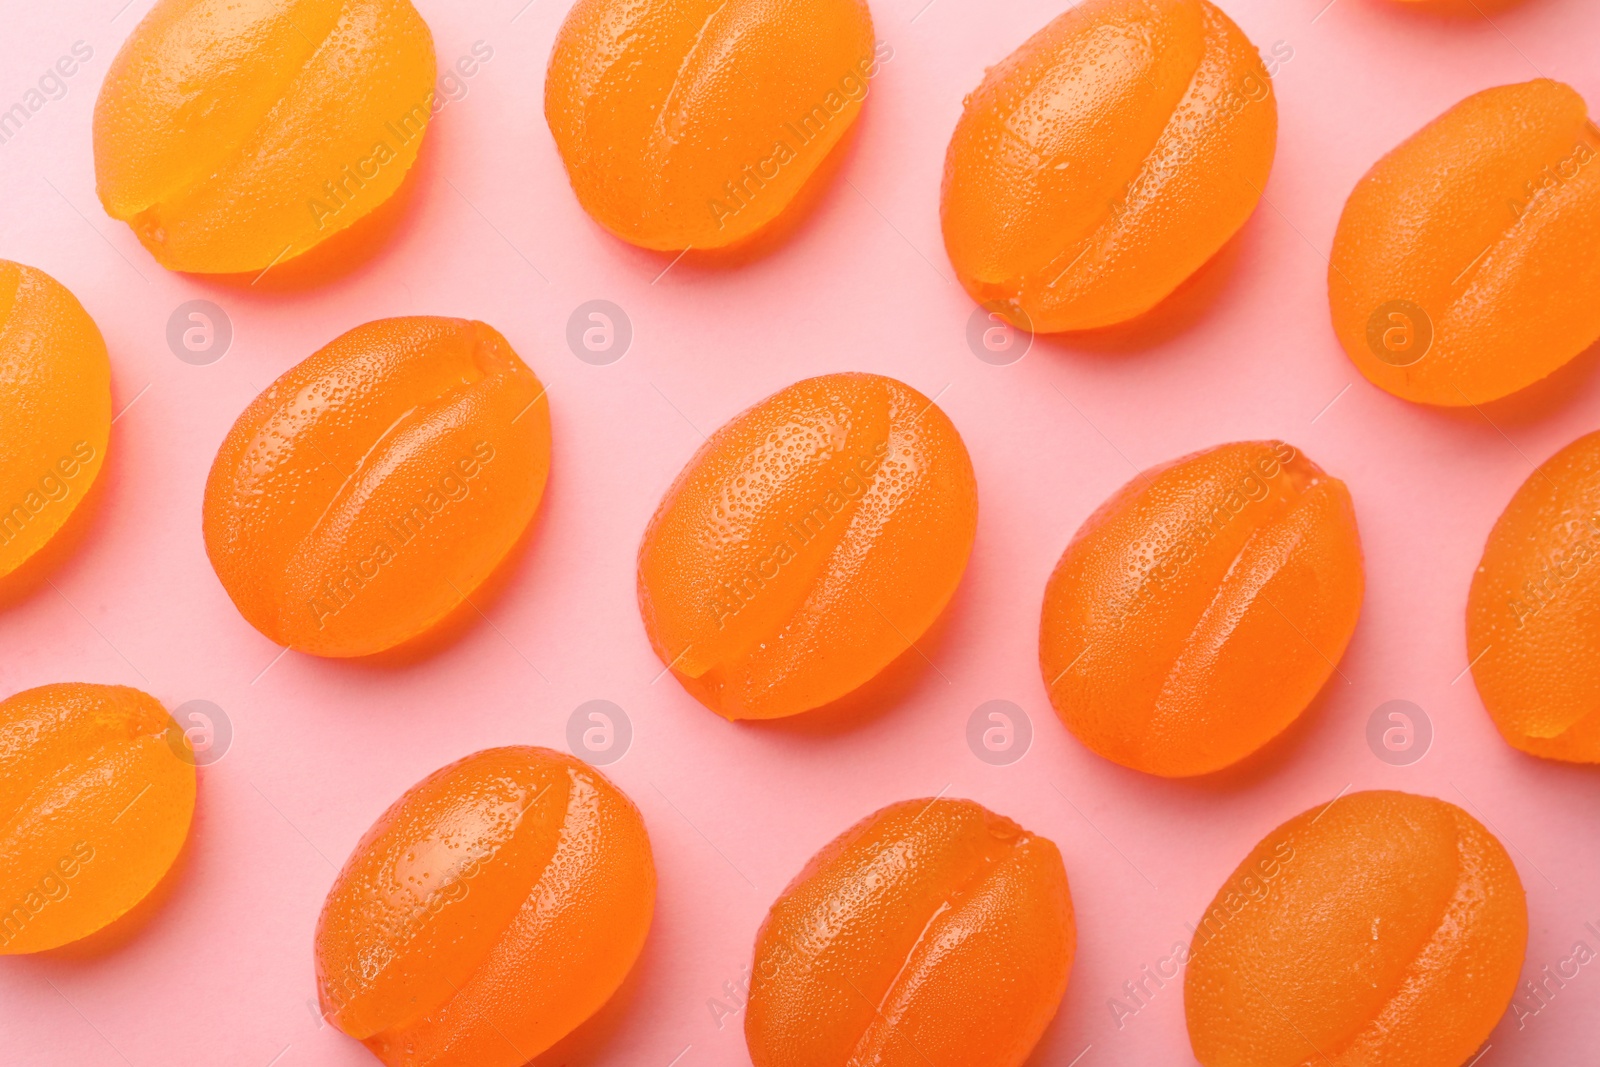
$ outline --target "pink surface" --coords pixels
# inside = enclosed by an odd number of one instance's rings
[[[574,202],[542,115],[542,72],[565,0],[420,0],[444,66],[484,41],[494,52],[436,119],[403,221],[365,266],[321,287],[280,292],[172,275],[161,269],[95,199],[88,125],[100,78],[150,0],[4,0],[0,108],[8,107],[80,39],[94,56],[0,151],[0,255],[44,268],[76,292],[105,332],[113,360],[116,421],[102,500],[75,553],[0,615],[0,694],[63,679],[135,684],[172,707],[200,698],[224,708],[235,735],[224,757],[203,769],[192,843],[168,898],[143,927],[100,955],[0,959],[0,1059],[9,1064],[363,1065],[375,1060],[315,1015],[312,926],[336,868],[382,808],[436,766],[485,746],[521,742],[565,748],[568,715],[593,698],[616,702],[632,720],[632,748],[605,770],[644,810],[662,881],[655,927],[630,986],[557,1064],[745,1064],[739,988],[764,910],[813,851],[859,817],[893,800],[938,793],[975,798],[1060,844],[1075,893],[1081,947],[1064,1004],[1033,1062],[1060,1065],[1191,1063],[1177,981],[1119,1020],[1108,1003],[1171,951],[1236,862],[1273,825],[1348,788],[1403,788],[1460,803],[1500,834],[1527,887],[1532,930],[1524,978],[1562,966],[1578,940],[1600,949],[1597,772],[1520,756],[1499,740],[1463,670],[1465,593],[1489,526],[1534,464],[1600,421],[1600,380],[1593,351],[1528,397],[1461,414],[1415,408],[1365,384],[1342,355],[1327,319],[1324,258],[1346,193],[1375,158],[1468,92],[1541,74],[1567,81],[1600,106],[1600,7],[1588,0],[1536,0],[1487,20],[1439,21],[1371,0],[1227,0],[1226,7],[1265,53],[1281,41],[1279,153],[1263,206],[1185,300],[1123,339],[1040,340],[1020,363],[994,367],[975,358],[964,337],[971,308],[942,252],[936,205],[944,148],[965,94],[993,64],[1061,9],[1060,3],[878,0],[877,34],[892,46],[848,155],[803,226],[767,255],[733,270],[639,252],[600,232]],[[475,616],[431,655],[405,665],[322,661],[278,650],[237,615],[205,560],[198,513],[208,464],[236,414],[277,375],[350,326],[409,312],[479,317],[499,327],[550,388],[556,459],[538,526]],[[851,368],[890,374],[937,398],[967,439],[979,477],[981,513],[975,556],[943,626],[882,710],[852,722],[731,726],[661,677],[635,610],[633,560],[641,530],[670,480],[707,433],[745,406],[804,376]],[[1137,469],[1228,439],[1286,438],[1351,486],[1370,570],[1364,617],[1337,675],[1297,728],[1240,770],[1211,780],[1168,783],[1123,770],[1083,750],[1051,714],[1035,659],[1043,582],[1078,523]],[[1572,1063],[1600,1027],[1600,969],[1589,965],[1493,1033],[1486,1065]],[[179,362],[164,339],[172,309],[199,297],[225,307],[236,332],[231,352],[209,367]],[[595,297],[623,306],[635,327],[631,351],[608,367],[579,362],[564,341],[569,314]],[[1032,750],[1011,766],[986,765],[966,745],[968,716],[989,699],[1013,700],[1032,718]],[[1431,751],[1409,767],[1380,762],[1365,740],[1369,715],[1391,698],[1423,707],[1436,732]]]

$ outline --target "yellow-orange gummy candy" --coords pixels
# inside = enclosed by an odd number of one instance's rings
[[[204,496],[204,532],[208,556],[225,589],[247,621],[275,642],[317,655],[345,657],[376,653],[423,633],[463,602],[511,549],[537,510],[550,466],[550,423],[544,387],[499,333],[482,322],[433,317],[378,320],[350,330],[284,374],[241,414],[214,460]]]
[[[1066,873],[1055,844],[970,801],[933,798],[894,803],[858,823],[818,852],[773,905],[757,937],[744,1028],[754,1067],[1021,1067],[1055,1013],[1066,987],[1076,947],[1075,922]]]
[[[1523,887],[1506,851],[1488,831],[1462,809],[1440,800],[1393,791],[1356,792],[1298,815],[1269,834],[1231,875],[1196,926],[1185,975],[1185,1007],[1191,1046],[1202,1067],[1462,1067],[1502,1017],[1515,989],[1527,942],[1528,920]]]
[[[1226,444],[1139,474],[1085,521],[1060,559],[1045,589],[1039,659],[1053,706],[1071,731],[1090,749],[1124,766],[1163,776],[1189,776],[1220,770],[1259,749],[1297,718],[1331,675],[1355,628],[1364,590],[1362,555],[1348,489],[1286,443],[1269,441]]]
[[[1266,183],[1276,147],[1277,113],[1269,75],[1253,45],[1229,18],[1208,0],[1086,0],[1066,11],[989,71],[966,104],[947,151],[941,207],[945,245],[959,278],[972,297],[1027,329],[1050,332],[1102,327],[1132,319],[1157,304],[1223,246],[1252,213]]]
[[[430,31],[409,0],[159,0],[128,38],[111,65],[94,112],[94,151],[99,198],[110,216],[127,222],[156,259],[168,269],[204,273],[258,271],[299,255],[370,213],[396,191],[417,156],[434,104],[435,57]]]
[[[1577,762],[1600,763],[1600,431],[1579,438],[1541,465],[1517,491],[1494,526],[1471,585],[1467,611],[1467,645],[1474,681],[1487,710],[1509,744],[1535,755]]]
[[[1375,163],[1351,193],[1335,234],[1328,276],[1333,325],[1348,357],[1372,383],[1406,400],[1457,407],[1495,400],[1545,378],[1600,338],[1600,136],[1578,92],[1558,82],[1542,79],[1484,90],[1460,102]]]
[[[314,942],[320,1003],[327,1017],[392,1067],[518,1067],[554,1044],[596,1011],[618,988],[642,948],[653,914],[656,879],[647,833],[637,808],[610,781],[577,759],[545,749],[521,746],[481,751],[437,771],[407,791],[364,835],[335,881],[319,918]]]
[[[765,399],[721,428],[705,443],[667,492],[643,537],[638,561],[638,595],[646,630],[658,657],[699,701],[729,719],[783,717],[819,707],[855,690],[888,666],[928,629],[953,594],[967,563],[976,529],[976,487],[969,456],[955,427],[933,402],[895,379],[849,372],[805,380]]]
[[[0,259],[0,443],[0,578],[9,574],[41,549],[57,532],[83,500],[103,466],[111,424],[110,369],[106,347],[99,330],[77,299],[53,278],[37,269]]]
[[[880,64],[865,0],[666,0],[645,5],[619,0],[577,0],[563,23],[549,63],[545,91],[545,115],[580,204],[596,221],[621,239],[656,250],[721,248],[753,234],[780,215],[853,123]]]
[[[161,705],[143,692],[122,686],[66,683],[33,688],[0,702],[0,938],[0,954],[30,953],[58,947],[93,934],[128,912],[159,883],[177,857],[188,834],[197,788],[193,753],[186,737]]]

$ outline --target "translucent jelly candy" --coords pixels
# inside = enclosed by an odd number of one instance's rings
[[[893,804],[864,819],[821,850],[775,902],[757,937],[744,1032],[754,1067],[808,1067],[843,1064],[891,1067],[1020,1067],[1054,1015],[1067,984],[1075,949],[1075,922],[1066,874],[1056,845],[969,801],[932,798]]]
[[[1338,225],[1330,259],[1329,286],[1333,323],[1347,355],[1372,383],[1409,401],[1454,406],[1482,403],[1507,395],[1549,375],[1600,337],[1600,166],[1600,133],[1589,120],[1584,100],[1569,86],[1543,79],[1485,90],[1460,102],[1373,165],[1352,192]]]
[[[1192,1050],[1203,1067],[1300,1067],[1307,1064],[1461,1067],[1481,1045],[1510,1003],[1522,965],[1528,930],[1525,892],[1501,844],[1464,810],[1443,801],[1397,791],[1356,792],[1302,813],[1271,832],[1232,873],[1197,925],[1185,976],[1185,1007]]]
[[[315,945],[319,997],[325,1016],[392,1067],[518,1067],[549,1048],[597,1010],[620,985],[643,946],[653,912],[656,882],[649,841],[639,813],[631,801],[593,767],[552,750],[522,746],[483,750],[431,774],[394,803],[362,838],[330,890],[317,926]]]
[[[1107,500],[1078,530],[1047,582],[1041,627],[1040,661],[1052,704],[1070,730],[1090,749],[1124,766],[1164,776],[1200,775],[1228,766],[1260,748],[1298,717],[1335,669],[1356,624],[1364,589],[1362,554],[1348,489],[1287,444],[1270,441],[1226,444],[1144,472]]]
[[[975,533],[977,500],[971,461],[956,429],[933,402],[897,380],[851,372],[805,380],[770,396],[715,432],[667,491],[646,532],[639,552],[638,585],[641,611],[653,648],[686,688],[708,708],[730,719],[783,717],[827,704],[866,683],[914,643],[941,613],[965,569]]]
[[[143,900],[169,870],[187,837],[196,795],[194,757],[187,738],[159,703],[140,691],[120,686],[68,683],[31,688],[0,703],[0,909],[0,954],[32,953],[71,943],[104,928]]]
[[[245,619],[275,642],[323,656],[359,656],[384,650],[425,631],[468,598],[517,541],[539,505],[550,463],[550,428],[545,389],[499,333],[481,322],[432,317],[378,320],[351,330],[284,374],[243,412],[217,454],[204,493],[204,529],[207,551],[217,575]]]
[[[51,539],[81,502],[103,467],[111,423],[110,370],[106,347],[98,328],[74,296],[47,274],[20,264],[0,259],[0,442],[0,578],[11,573]]]
[[[547,69],[545,114],[580,204],[598,223],[623,240],[654,250],[721,248],[755,233],[780,215],[856,119],[879,64],[870,16],[865,0],[731,0],[673,0],[645,5],[619,0],[577,0],[562,25]]]
[[[1520,487],[1493,528],[1471,585],[1467,611],[1467,649],[1477,690],[1494,721],[1510,745],[1535,755],[1578,762],[1600,762],[1600,593],[1600,431],[1580,438],[1549,459]]]
[[[945,246],[961,282],[974,298],[1028,329],[1050,332],[1100,327],[1132,319],[1161,301],[1217,251],[1249,218],[1266,183],[1275,151],[1277,118],[1270,78],[1254,46],[1225,14],[1206,0],[1088,0],[1066,11],[991,70],[968,98],[947,151],[941,209]]]
[[[367,215],[394,193],[416,158],[433,106],[435,60],[430,29],[407,0],[159,0],[129,37],[113,61],[94,110],[94,150],[99,197],[109,215],[128,223],[156,259],[168,269],[207,273],[257,271],[300,254]]]

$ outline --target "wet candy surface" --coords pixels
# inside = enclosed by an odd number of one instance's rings
[[[578,0],[562,25],[546,72],[545,113],[575,193],[588,214],[617,237],[653,250],[718,249],[752,235],[781,214],[854,122],[879,67],[870,13],[864,0],[673,0],[643,5],[620,0]]]
[[[1467,611],[1467,642],[1473,677],[1485,706],[1509,744],[1536,755],[1579,762],[1600,762],[1600,583],[1600,433],[1591,433],[1570,444],[1540,466],[1519,488],[1492,529],[1471,585]]]
[[[1079,330],[1124,322],[1152,308],[1221,248],[1251,214],[1265,186],[1276,146],[1277,106],[1269,75],[1254,46],[1222,11],[1205,0],[1086,0],[1063,13],[994,67],[969,97],[947,151],[941,211],[946,248],[960,280],[972,297],[1025,328],[1043,332]]]
[[[0,703],[0,908],[0,954],[29,953],[59,947],[101,930],[144,899],[168,871],[187,838],[196,797],[196,764],[188,741],[160,703],[140,691],[121,686],[63,683],[27,690]]]
[[[1484,90],[1460,102],[1379,160],[1350,194],[1335,235],[1328,277],[1333,323],[1350,361],[1374,384],[1409,401],[1448,406],[1476,405],[1505,396],[1545,377],[1600,338],[1600,167],[1600,136],[1579,93],[1563,83],[1542,79]]]
[[[638,563],[639,604],[652,645],[664,665],[706,706],[730,719],[783,717],[821,706],[861,686],[911,647],[941,613],[964,572],[975,533],[977,501],[972,464],[956,428],[933,402],[895,379],[853,372],[810,379],[780,391],[733,419],[710,438],[670,487],[644,535]]]
[[[284,374],[242,413],[219,450],[205,489],[204,528],[207,551],[218,577],[245,618],[271,640],[312,654],[345,657],[376,653],[424,632],[468,598],[519,539],[538,506],[550,465],[550,428],[544,387],[498,332],[480,321],[412,316],[369,323],[344,334]]]
[[[1105,502],[1078,530],[1047,583],[1040,635],[1040,664],[1055,710],[1080,741],[1108,759],[1155,775],[1184,776],[1214,772],[1254,752],[1293,722],[1334,672],[1358,618],[1365,583],[1359,539],[1348,489],[1288,444],[1269,441],[1226,444],[1142,473]]]
[[[0,455],[0,578],[12,572],[40,549],[56,534],[89,492],[104,463],[111,422],[110,369],[106,347],[98,329],[77,299],[53,278],[37,269],[0,259]]]
[[[757,937],[745,1033],[754,1067],[811,1067],[822,1064],[889,1067],[1020,1067],[1056,1011],[1067,982],[1077,944],[1067,876],[1055,844],[970,801],[932,798],[895,803],[864,819],[821,850],[775,902]]]
[[[1503,1014],[1516,985],[1528,937],[1528,915],[1521,882],[1504,848],[1483,826],[1456,805],[1400,791],[1355,792],[1300,814],[1270,833],[1234,871],[1195,927],[1184,985],[1187,1024],[1194,1054],[1204,1067],[1299,1067],[1310,1064],[1458,1067],[1473,1056]]]
[[[645,942],[655,903],[655,871],[645,827],[633,802],[588,764],[547,749],[519,746],[480,751],[440,770],[408,790],[364,835],[331,888],[318,923],[314,947],[322,1011],[344,1032],[361,1040],[390,1067],[517,1067],[545,1050],[595,1012],[620,985]]]
[[[160,0],[133,31],[113,61],[94,109],[94,151],[98,193],[108,215],[128,223],[151,254],[168,269],[204,273],[259,271],[299,255],[373,211],[396,191],[415,160],[434,107],[435,59],[431,32],[408,0]]]

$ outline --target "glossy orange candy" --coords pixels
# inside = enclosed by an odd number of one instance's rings
[[[638,246],[659,250],[721,248],[756,233],[781,214],[856,119],[882,56],[875,50],[871,16],[864,0],[669,0],[645,5],[622,0],[577,0],[562,25],[546,72],[545,115],[582,208],[611,233]]]
[[[1253,45],[1229,18],[1208,0],[1088,0],[1067,10],[990,71],[968,98],[946,155],[941,211],[946,249],[961,282],[973,298],[1026,329],[1051,332],[1101,327],[1129,320],[1152,308],[1219,250],[1253,212],[1266,182],[1276,148],[1277,112],[1269,75]]]
[[[518,1067],[554,1044],[596,1011],[617,990],[643,946],[653,913],[656,879],[648,836],[637,807],[603,775],[580,760],[547,749],[518,746],[483,750],[434,772],[398,799],[364,835],[336,879],[318,920],[314,946],[319,996],[324,1015],[392,1067]]]
[[[1467,651],[1477,689],[1494,722],[1510,745],[1535,755],[1577,762],[1600,763],[1600,550],[1600,431],[1579,438],[1545,462],[1517,491],[1492,530],[1471,585],[1467,611]]]
[[[156,699],[123,686],[65,683],[26,690],[0,704],[0,954],[32,953],[71,943],[104,928],[144,899],[168,871],[187,838],[196,796],[194,757],[187,738]]]
[[[1270,833],[1231,875],[1197,925],[1185,977],[1185,1005],[1191,1046],[1202,1067],[1299,1067],[1312,1064],[1402,1067],[1461,1067],[1500,1020],[1515,989],[1527,942],[1528,922],[1523,888],[1505,849],[1479,822],[1451,803],[1400,792],[1375,791],[1350,794],[1300,814]]]
[[[1578,93],[1564,84],[1543,79],[1485,90],[1460,102],[1374,164],[1352,192],[1338,226],[1330,259],[1329,292],[1334,326],[1347,355],[1372,383],[1407,400],[1450,407],[1495,400],[1544,378],[1600,338],[1600,135]]]
[[[104,463],[111,423],[110,369],[106,347],[98,328],[75,297],[62,285],[41,270],[0,259],[0,443],[0,578],[11,573],[37,552],[57,533],[88,493]]]
[[[1364,589],[1362,555],[1349,491],[1290,445],[1269,441],[1225,444],[1144,472],[1107,500],[1077,531],[1045,588],[1039,659],[1052,704],[1071,731],[1093,751],[1124,766],[1162,776],[1196,776],[1226,767],[1261,747],[1295,721],[1335,669],[1356,625]]]
[[[1076,945],[1074,916],[1066,874],[1055,844],[970,801],[933,798],[894,803],[858,823],[820,851],[774,903],[757,937],[745,1031],[754,1067],[814,1067],[846,1064],[885,1067],[1020,1067],[1055,1014],[1067,983]]]
[[[960,582],[975,536],[977,501],[972,464],[956,428],[931,400],[894,379],[850,372],[813,378],[783,389],[724,425],[704,444],[670,487],[645,532],[639,553],[637,594],[652,648],[689,691],[707,707],[728,719],[777,718],[819,707],[857,689],[909,648],[936,619]]]
[[[433,109],[435,58],[430,30],[408,0],[159,0],[125,42],[107,73],[94,113],[94,146],[98,193],[108,215],[128,223],[154,257],[168,269],[205,273],[258,271],[302,253],[373,211],[396,191],[416,158]]]
[[[271,640],[316,655],[346,657],[380,652],[425,631],[464,601],[505,556],[531,520],[543,492],[550,460],[550,424],[544,387],[496,330],[480,322],[431,316],[379,320],[351,330],[284,374],[242,413],[218,452],[204,492],[204,531],[208,555],[220,580],[244,617]]]

